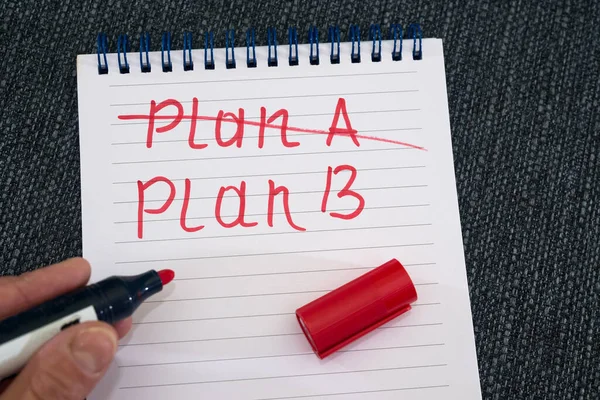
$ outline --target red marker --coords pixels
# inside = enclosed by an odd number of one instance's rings
[[[136,276],[114,276],[61,296],[0,322],[0,380],[16,373],[24,366],[32,355],[45,343],[61,331],[72,325],[88,321],[102,321],[113,324],[130,316],[147,299],[162,290],[164,286],[173,280],[175,273],[171,270],[162,270],[158,272],[152,270]]]

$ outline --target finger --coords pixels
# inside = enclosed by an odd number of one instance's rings
[[[103,322],[88,322],[70,327],[52,339],[42,347],[14,380],[12,384],[0,395],[0,400],[18,399],[23,400],[80,400],[86,398],[105,373],[114,357],[117,347],[117,333],[113,327]]]
[[[60,263],[14,277],[8,277],[0,278],[0,320],[18,313],[52,298],[75,289],[86,284],[90,277],[91,269],[89,263],[81,258],[73,258]]]
[[[7,378],[5,379],[0,381],[0,394],[11,384],[14,379],[15,378]]]
[[[116,330],[120,339],[121,339],[126,336],[129,331],[131,330],[132,324],[132,319],[130,316],[129,318],[119,321],[113,325]]]

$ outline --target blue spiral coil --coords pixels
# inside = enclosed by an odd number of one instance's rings
[[[127,34],[120,34],[117,40],[117,60],[120,74],[130,73],[130,65],[128,59],[131,44]],[[389,26],[388,38],[392,43],[391,57],[393,61],[401,61],[403,49],[403,30],[402,25],[394,23]],[[371,62],[380,62],[384,57],[382,44],[383,36],[382,30],[379,24],[372,24],[369,28],[368,38],[372,42],[371,57]],[[407,38],[413,42],[412,51],[412,60],[421,60],[423,55],[422,43],[423,35],[421,27],[417,22],[409,25],[406,34]],[[97,54],[98,74],[109,74],[108,55],[108,40],[106,34],[100,32],[97,37]],[[341,63],[340,30],[338,26],[328,26],[328,40],[330,44],[330,64],[337,64]],[[320,65],[319,33],[317,26],[310,26],[308,30],[309,60],[310,65]],[[141,73],[151,72],[151,64],[149,56],[150,48],[150,35],[144,32],[140,35],[139,52]],[[246,32],[246,63],[248,68],[255,68],[259,64],[256,55],[256,36],[254,28],[249,28]],[[350,25],[348,36],[351,43],[351,63],[361,63],[361,44],[360,29],[358,25]],[[289,63],[290,67],[300,65],[299,54],[298,33],[296,27],[288,27]],[[267,62],[269,67],[278,67],[278,45],[276,28],[267,28],[268,57]],[[163,32],[161,43],[161,59],[163,72],[172,72],[171,48],[172,44],[170,32]],[[235,31],[232,29],[225,32],[226,69],[236,69],[235,50]],[[211,31],[205,33],[204,48],[204,65],[206,70],[212,70],[216,68],[214,56],[214,37]],[[194,65],[192,57],[192,33],[185,31],[183,35],[183,71],[190,71],[194,69]]]
[[[226,69],[232,69],[236,68],[236,63],[234,50],[235,48],[235,33],[233,29],[226,31]],[[230,51],[231,49],[231,58],[230,55]]]
[[[330,59],[331,64],[340,64],[340,35],[339,26],[329,27],[328,31],[329,39],[331,44]]]
[[[183,65],[184,71],[188,71],[193,70],[194,66],[192,56],[192,32],[184,32],[183,37]]]
[[[148,33],[141,35],[140,40],[140,64],[141,72],[146,73],[151,72],[151,66],[149,58],[150,39],[150,35]],[[145,56],[145,63],[144,60],[143,53]]]
[[[407,32],[408,37],[413,39],[413,49],[412,54],[414,60],[422,60],[422,32],[421,28],[419,24],[413,23],[408,27]]]
[[[311,65],[319,65],[319,44],[318,29],[314,26],[309,29],[309,35],[310,51],[309,60]]]
[[[130,49],[129,46],[128,37],[125,33],[125,35],[119,35],[117,43],[117,54],[118,60],[119,70],[121,74],[125,74],[130,72],[130,67],[127,58],[127,53]],[[120,57],[122,53],[123,57]]]
[[[210,70],[215,69],[214,54],[214,36],[212,32],[206,32],[205,37],[204,57],[205,65],[205,69]],[[210,53],[210,58],[208,57]],[[209,50],[210,47],[210,52]]]
[[[371,58],[372,62],[381,62],[381,48],[382,44],[381,31],[379,24],[375,24],[371,25],[369,35],[371,41],[372,39],[372,47]]]
[[[268,55],[268,67],[278,66],[277,45],[277,37],[275,28],[268,28],[267,33]]]
[[[97,37],[97,49],[98,71],[99,74],[108,74],[108,68],[107,55],[108,43],[106,35],[104,33],[100,33]]]
[[[352,63],[361,63],[360,44],[360,29],[358,25],[350,25],[350,34],[352,47],[351,58]],[[356,43],[356,49],[354,48]]]
[[[246,37],[247,59],[247,67],[251,68],[255,68],[257,65],[256,55],[255,36],[255,32],[253,28],[250,28],[246,33]],[[252,57],[250,57],[250,48],[252,48]]]
[[[298,38],[297,29],[290,27],[288,31],[289,51],[289,66],[296,66],[299,64],[298,49]]]
[[[403,42],[402,40],[403,36],[403,32],[401,24],[391,24],[389,34],[389,39],[393,41],[392,60],[397,61],[402,60],[402,48]]]
[[[161,47],[161,58],[162,68],[163,72],[172,72],[171,51],[171,36],[170,32],[166,32],[162,34]],[[166,52],[166,58],[164,57]]]

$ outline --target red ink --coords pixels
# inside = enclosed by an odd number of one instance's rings
[[[333,174],[337,175],[340,172],[345,170],[351,172],[351,176],[342,190],[339,191],[337,195],[340,199],[344,197],[349,196],[356,198],[359,202],[356,210],[349,214],[344,214],[333,212],[329,213],[333,217],[348,220],[355,218],[364,210],[365,202],[363,196],[350,189],[355,180],[357,175],[357,171],[353,166],[347,165],[340,165],[333,170]],[[321,212],[326,212],[326,208],[331,187],[332,173],[332,168],[328,166],[326,186],[323,197],[321,208]]]
[[[185,189],[183,203],[180,216],[180,225],[183,230],[187,232],[197,232],[205,227],[201,225],[194,227],[188,227],[186,224],[186,218],[189,205],[190,196],[191,188],[191,181],[186,178],[185,181]]]
[[[288,122],[289,114],[286,109],[281,109],[276,112],[268,119],[267,123],[270,124],[274,121],[281,116],[282,118],[282,122],[280,132],[282,144],[284,145],[284,147],[290,148],[299,146],[301,144],[298,142],[288,142],[287,138],[286,133],[288,126]]]
[[[160,214],[167,210],[173,201],[174,200],[176,191],[175,186],[168,178],[162,176],[158,176],[145,183],[138,180],[137,182],[138,192],[138,238],[143,238],[143,216],[144,212],[151,214]],[[168,198],[160,208],[156,209],[144,209],[144,191],[154,184],[159,182],[162,182],[168,184],[170,188],[170,193]]]
[[[207,147],[207,144],[196,144],[195,141],[196,128],[198,119],[198,100],[195,96],[192,101],[192,113],[191,118],[190,131],[188,141],[190,148],[195,149],[202,149]]]
[[[267,124],[266,119],[266,109],[265,107],[261,107],[260,112],[261,113],[260,118],[259,132],[258,139],[258,148],[262,149],[264,145],[265,128]]]
[[[351,136],[356,144],[356,139],[362,139],[399,145],[406,146],[415,149],[426,151],[424,147],[419,146],[404,142],[391,139],[382,138],[373,136],[363,135],[350,131],[348,132],[338,130],[333,133],[337,136]],[[221,122],[225,122],[241,124],[249,126],[263,127],[262,134],[264,138],[264,128],[281,129],[282,125],[268,124],[264,121],[252,121],[250,120],[236,121],[228,119],[221,118]],[[285,130],[295,132],[328,135],[332,134],[331,130],[326,130],[303,128],[299,127],[287,126]],[[132,114],[128,115],[119,115],[118,120],[148,120],[152,117],[150,115],[140,114]],[[183,115],[182,119],[192,119],[207,121],[216,121],[220,118],[214,116],[198,116],[194,117],[190,115]],[[153,120],[171,120],[177,118],[177,116],[152,116]]]
[[[332,168],[333,167],[329,166],[327,172],[326,185],[323,196],[321,207],[321,211],[324,213],[326,212],[327,204],[331,187],[332,175]]]
[[[215,215],[217,220],[220,225],[226,228],[231,228],[237,225],[240,225],[244,227],[252,227],[257,225],[257,222],[245,222],[244,219],[246,203],[246,197],[245,193],[246,189],[246,185],[245,181],[242,181],[239,189],[234,186],[221,187],[218,194],[215,207]],[[228,190],[232,190],[236,192],[239,198],[239,204],[238,215],[234,221],[230,223],[224,222],[221,216],[221,207],[224,195]]]
[[[351,137],[354,143],[357,147],[361,147],[357,139],[357,131],[352,128],[350,120],[348,116],[346,107],[346,103],[344,98],[339,98],[338,101],[331,126],[329,129],[329,134],[326,141],[328,147],[331,145],[334,135],[341,134]],[[342,129],[338,128],[338,124],[340,116],[340,114],[342,115],[346,128]]]
[[[286,218],[289,225],[293,228],[299,231],[305,231],[306,229],[297,225],[293,222],[289,206],[289,190],[284,186],[280,186],[276,187],[273,181],[269,179],[269,195],[267,217],[268,215],[268,225],[273,228],[273,222],[274,204],[275,196],[280,193],[283,193],[283,205]]]
[[[147,148],[151,148],[152,146],[154,131],[157,133],[161,133],[166,132],[176,127],[180,123],[184,116],[183,106],[176,100],[172,99],[168,99],[163,101],[157,105],[155,100],[151,100],[150,109],[148,117],[148,123],[147,140],[146,144]],[[158,116],[155,114],[167,106],[175,106],[177,109],[177,115],[164,118],[164,116]],[[164,126],[155,129],[155,119],[173,119],[170,123]]]
[[[239,116],[229,112],[225,113],[221,110],[220,110],[216,119],[215,130],[216,140],[219,146],[224,147],[228,147],[235,143],[238,148],[241,148],[243,138],[245,121],[244,123],[244,109],[239,107]],[[233,122],[237,124],[236,132],[230,140],[224,141],[222,140],[221,131],[222,122],[225,119],[226,122]],[[231,118],[228,120],[224,118],[226,118]]]

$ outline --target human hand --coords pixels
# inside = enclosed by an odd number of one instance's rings
[[[87,322],[69,327],[50,340],[31,358],[26,366],[15,377],[0,382],[0,400],[83,400],[92,390],[106,372],[116,352],[118,339],[126,335],[131,328],[132,320],[129,318],[112,326],[103,322]],[[0,277],[0,320],[4,319],[60,295],[86,285],[90,277],[91,270],[88,262],[80,258],[73,258],[60,263],[15,277]]]

